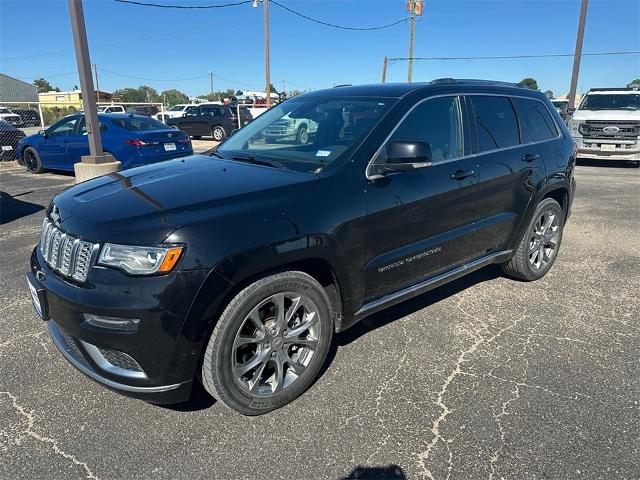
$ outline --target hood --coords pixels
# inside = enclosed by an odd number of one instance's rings
[[[279,205],[312,189],[318,181],[315,174],[278,169],[203,156],[192,156],[109,174],[77,185],[56,196],[53,201],[62,226],[66,230],[89,240],[139,244],[161,243],[176,228],[210,219],[239,214],[251,209],[261,209],[271,204]]]
[[[629,110],[614,109],[610,110],[581,110],[579,109],[574,111],[572,118],[574,120],[586,121],[587,120],[636,120],[640,121],[640,110],[633,111]]]

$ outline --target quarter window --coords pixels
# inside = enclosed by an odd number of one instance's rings
[[[513,146],[519,144],[519,137],[518,126],[515,113],[509,98],[500,96],[470,96],[473,107],[478,138],[480,152]]]
[[[520,98],[514,98],[514,100],[520,121],[523,139],[523,143],[540,141],[558,137],[558,132],[556,126],[546,107],[542,102],[535,100]]]
[[[389,141],[406,140],[416,140],[430,143],[432,155],[432,162],[435,163],[463,156],[463,141],[462,118],[459,97],[451,96],[430,99],[417,106],[404,120],[390,137]]]

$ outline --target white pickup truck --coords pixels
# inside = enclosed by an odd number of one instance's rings
[[[577,145],[578,158],[632,161],[640,168],[640,91],[636,88],[593,88],[583,98],[579,106],[573,113],[569,126],[573,137]]]
[[[171,118],[175,118],[182,117],[189,108],[197,106],[197,104],[178,104],[171,107],[167,110],[162,111],[152,116],[154,118],[164,123]]]

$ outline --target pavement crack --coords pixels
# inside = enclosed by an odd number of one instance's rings
[[[84,470],[85,474],[85,478],[89,479],[98,480],[98,477],[92,472],[87,463],[79,461],[75,456],[63,450],[55,439],[37,433],[34,429],[35,418],[33,412],[20,405],[17,397],[10,392],[6,391],[0,391],[0,395],[3,395],[9,398],[16,413],[26,420],[26,428],[20,431],[12,438],[8,439],[18,445],[23,438],[27,436],[51,447],[54,453],[73,463]],[[0,450],[8,450],[9,447],[1,440],[10,436],[5,429],[0,432]]]

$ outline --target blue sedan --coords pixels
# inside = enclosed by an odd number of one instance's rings
[[[98,114],[104,151],[109,153],[122,163],[121,168],[125,169],[193,154],[191,142],[187,134],[146,116],[127,114]],[[47,169],[69,171],[73,171],[75,163],[80,162],[83,155],[90,155],[84,116],[79,113],[65,117],[45,130],[22,139],[17,146],[18,163],[24,165],[33,173],[39,173]]]

